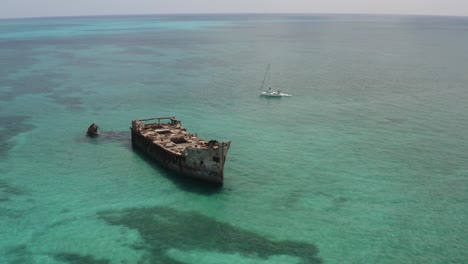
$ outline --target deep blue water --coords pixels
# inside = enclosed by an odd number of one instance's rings
[[[185,15],[84,17],[0,20],[0,263],[391,263],[468,263],[468,258],[468,51],[468,17],[349,15],[253,15]],[[225,185],[219,189],[184,180],[153,165],[131,148],[128,128],[132,119],[176,115],[188,130],[206,139],[233,140],[225,168]],[[266,67],[270,62],[272,86],[294,96],[289,98],[271,99],[259,97],[259,93]],[[94,140],[83,135],[93,121],[100,125],[103,134]]]

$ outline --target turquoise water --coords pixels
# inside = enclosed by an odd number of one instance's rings
[[[0,263],[375,263],[468,263],[468,60],[468,18],[352,15],[174,15],[170,16],[134,16],[0,20]],[[184,180],[151,164],[142,156],[132,150],[129,140],[130,119],[176,115],[187,129],[205,139],[233,140],[225,168],[225,185],[220,190]],[[273,99],[258,97],[267,63],[271,63],[272,86],[294,96],[289,98]],[[103,134],[94,140],[83,135],[93,121],[100,125]]]

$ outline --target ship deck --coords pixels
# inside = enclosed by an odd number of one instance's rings
[[[139,133],[145,137],[151,139],[153,143],[177,155],[182,155],[184,150],[190,147],[194,148],[207,149],[209,143],[193,134],[188,132],[179,124],[174,125],[170,123],[159,123],[142,124]]]

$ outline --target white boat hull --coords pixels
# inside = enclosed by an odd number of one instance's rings
[[[270,64],[268,64],[265,74],[264,79],[261,86],[260,91],[261,91],[260,96],[271,97],[289,97],[292,95],[284,93],[283,93],[279,90],[272,90],[270,83],[271,82],[270,77],[269,71],[270,67]],[[265,86],[265,81],[267,80],[267,76],[268,78],[267,87],[269,87],[267,91],[263,90],[263,89]]]
[[[272,91],[274,92],[261,92],[260,96],[273,97],[289,97],[293,95],[287,94],[280,92]]]

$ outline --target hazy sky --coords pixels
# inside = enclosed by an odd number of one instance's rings
[[[112,15],[119,14],[147,14],[170,13],[297,13],[366,13],[401,14],[449,15],[468,16],[468,0],[163,0],[33,0],[0,0],[0,18],[31,17],[56,16]]]

